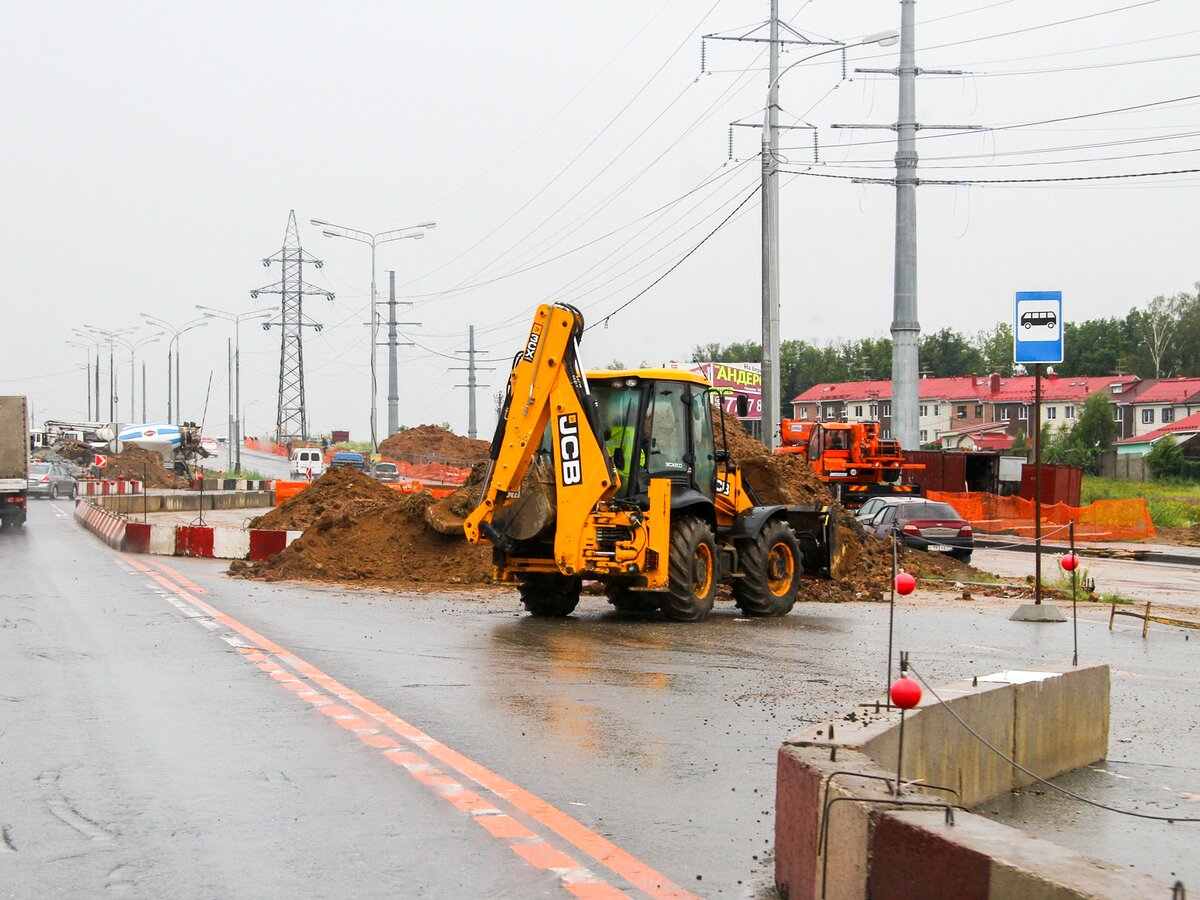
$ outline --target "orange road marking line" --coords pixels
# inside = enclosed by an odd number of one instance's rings
[[[131,557],[121,554],[125,561],[218,622],[250,641],[257,647],[239,649],[259,650],[281,660],[301,675],[393,732],[405,738],[427,753],[504,800],[657,900],[700,900],[696,896],[670,881],[667,877],[552,805],[433,738],[420,729],[339,682],[316,667],[237,620],[227,615]],[[563,884],[577,896],[590,898],[626,895],[604,882],[582,881]],[[331,703],[317,708],[336,722],[355,720],[354,728],[369,728],[368,724],[339,705]],[[445,784],[448,776],[431,766],[409,768],[411,776],[429,776],[429,784]],[[259,662],[256,666],[287,686],[288,670],[272,663]],[[592,889],[593,885],[602,885],[612,893],[577,893],[576,888]],[[409,760],[396,760],[398,753],[385,749],[384,754],[401,766],[414,765]],[[574,861],[555,850],[568,865],[552,867],[578,869]],[[425,761],[411,753],[419,765]]]
[[[208,594],[207,590],[201,586],[196,584],[188,579],[175,569],[155,559],[151,558],[147,561],[152,565],[160,569],[185,588],[199,594]]]

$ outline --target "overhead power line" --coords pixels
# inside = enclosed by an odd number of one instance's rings
[[[1056,183],[1131,179],[1200,173],[1200,168],[1165,171],[1083,176],[1007,179],[956,179],[950,180],[920,179],[919,184],[924,185],[940,184],[945,185],[1029,184],[1034,183]],[[852,181],[856,183],[894,185],[894,179],[889,179],[806,171],[795,171],[788,174]]]
[[[759,191],[759,186],[755,185],[735,208],[711,231],[669,268],[652,282],[628,300],[617,307],[597,322],[584,330],[589,330],[600,324],[607,324],[610,319],[646,294],[687,260],[730,221]]]

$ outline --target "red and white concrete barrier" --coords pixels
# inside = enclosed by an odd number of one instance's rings
[[[77,495],[82,496],[96,496],[138,494],[143,493],[144,487],[143,482],[130,480],[80,480],[77,484]]]
[[[77,521],[114,549],[121,549],[125,532],[126,520],[118,514],[110,512],[102,507],[87,501],[81,501],[76,504],[74,515]]]
[[[132,522],[89,501],[83,500],[76,504],[75,517],[79,522],[115,549],[131,552],[161,555],[211,558],[264,560],[281,551],[303,532],[296,531],[248,529],[225,526],[193,526]]]

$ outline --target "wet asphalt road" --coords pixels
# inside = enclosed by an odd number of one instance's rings
[[[0,896],[132,896],[568,896],[554,870],[555,852],[608,885],[638,897],[639,876],[651,871],[700,896],[760,897],[770,880],[775,750],[786,733],[874,695],[885,684],[886,606],[804,604],[785,619],[746,621],[725,608],[697,626],[618,619],[601,598],[585,598],[578,615],[560,622],[526,618],[510,593],[405,594],[233,581],[212,561],[118,556],[74,523],[69,504],[34,503],[25,533],[0,536]],[[1200,812],[1196,724],[1200,707],[1192,665],[1200,644],[1165,629],[1143,642],[1134,626],[1110,633],[1101,610],[1087,610],[1081,626],[1081,659],[1114,665],[1112,759],[1137,768],[1172,766],[1173,803]],[[1008,623],[1008,606],[924,599],[897,610],[897,643],[933,681],[1070,658],[1070,627]],[[495,838],[478,813],[446,801],[460,789],[428,776],[430,764],[533,837]],[[374,703],[423,731],[409,741],[369,720],[356,735],[354,698]],[[288,651],[344,687],[327,698],[316,681],[296,676]],[[259,658],[230,645],[250,643],[229,621],[277,649]],[[575,820],[559,819],[487,775],[500,776]],[[589,854],[605,838],[627,854],[610,867]],[[1159,857],[1125,860],[1167,879]],[[412,771],[387,754],[417,751]],[[335,702],[350,710],[340,721],[329,712]],[[401,750],[380,749],[396,736]],[[1126,820],[1108,819],[1115,834]]]

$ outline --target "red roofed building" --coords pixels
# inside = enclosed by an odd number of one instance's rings
[[[1200,455],[1200,440],[1196,440],[1200,432],[1200,411],[1143,434],[1129,437],[1114,442],[1118,455],[1123,456],[1145,455],[1160,439],[1168,434],[1172,434],[1184,450],[1186,455],[1193,458]]]
[[[946,431],[958,434],[974,425],[1001,424],[1008,435],[1031,434],[1030,421],[1033,415],[1035,380],[1033,376],[1002,377],[995,375],[921,379],[919,386],[919,430],[922,443],[937,442]],[[885,437],[891,437],[891,381],[817,384],[792,399],[793,417],[800,420],[849,422],[879,420]],[[1137,376],[1084,377],[1068,378],[1046,375],[1042,379],[1042,420],[1058,427],[1072,426],[1086,398],[1094,393],[1105,391],[1113,402],[1120,437],[1131,434],[1129,420],[1133,418],[1127,399],[1136,393],[1141,382]],[[995,428],[985,433],[996,434]],[[987,441],[998,442],[993,436]]]
[[[1164,425],[1170,425],[1200,411],[1200,378],[1172,378],[1146,381],[1130,399],[1129,408],[1130,412],[1128,426],[1122,433],[1128,436],[1140,436],[1149,434]]]

